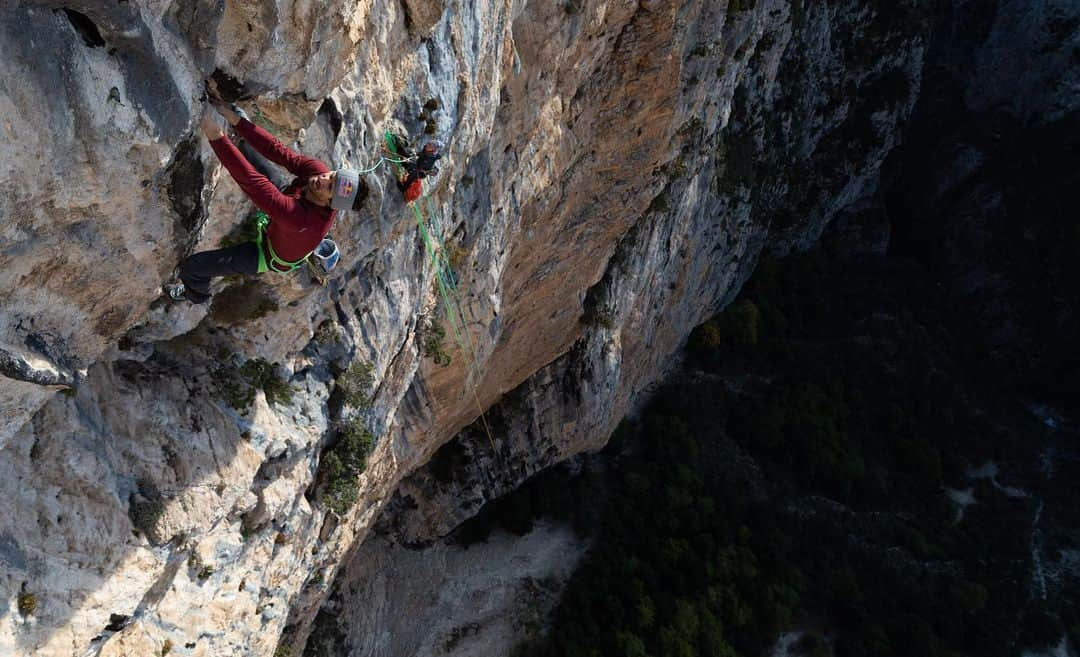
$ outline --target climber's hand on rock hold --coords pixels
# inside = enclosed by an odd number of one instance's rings
[[[228,123],[229,125],[234,126],[240,121],[240,115],[235,112],[230,104],[223,99],[217,89],[216,84],[212,79],[208,79],[205,84],[207,100]]]
[[[201,128],[205,136],[211,141],[224,136],[224,132],[218,122],[215,116],[215,112],[209,107],[205,107],[201,121]]]

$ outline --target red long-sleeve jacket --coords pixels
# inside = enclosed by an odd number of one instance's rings
[[[235,125],[236,132],[261,154],[274,163],[284,167],[296,177],[284,191],[280,191],[263,175],[256,170],[226,136],[210,141],[211,146],[221,162],[241,188],[271,219],[266,235],[278,257],[287,261],[299,260],[314,250],[331,228],[336,212],[330,208],[313,204],[302,196],[309,177],[330,171],[323,162],[294,152],[266,131],[245,119]]]

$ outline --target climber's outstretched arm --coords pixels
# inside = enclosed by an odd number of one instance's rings
[[[242,137],[257,151],[269,160],[287,169],[294,175],[300,178],[306,178],[330,171],[325,164],[316,159],[302,155],[291,150],[267,131],[245,119],[241,118],[235,127],[236,133]]]
[[[229,139],[212,115],[208,108],[202,117],[201,127],[215,153],[231,176],[256,205],[270,216],[275,218],[292,216],[296,211],[296,199],[282,194],[268,178],[256,170]]]
[[[305,178],[327,172],[329,168],[319,160],[302,155],[290,149],[268,132],[237,114],[218,94],[215,85],[207,81],[207,99],[221,115],[252,148],[269,160],[285,168],[297,177]]]

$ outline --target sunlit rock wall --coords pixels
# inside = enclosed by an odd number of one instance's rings
[[[175,2],[13,2],[0,9],[0,106],[5,138],[0,144],[0,375],[0,485],[9,502],[0,511],[0,651],[14,655],[273,654],[280,642],[298,653],[345,557],[355,550],[389,500],[393,539],[423,544],[445,533],[482,504],[548,464],[603,445],[613,426],[662,372],[689,330],[733,296],[763,250],[809,244],[836,213],[874,192],[879,168],[918,92],[926,21],[906,4],[653,2],[578,0],[557,3],[409,1],[405,3]],[[413,211],[402,204],[386,166],[368,175],[374,190],[364,212],[344,214],[333,231],[344,259],[323,286],[310,273],[221,282],[211,308],[167,305],[158,293],[185,254],[219,245],[245,218],[250,207],[197,132],[203,78],[211,77],[261,123],[298,148],[336,165],[375,166],[385,129],[444,141],[446,156],[422,206],[454,262],[456,319],[445,315]],[[360,422],[380,439],[359,482],[360,501],[342,518],[318,504],[314,481],[321,453],[343,424]],[[235,372],[260,357],[290,382],[292,398],[235,404]],[[371,364],[370,403],[343,404],[339,380],[350,363]],[[417,470],[460,432],[437,472]],[[440,348],[451,361],[445,365],[428,356]]]

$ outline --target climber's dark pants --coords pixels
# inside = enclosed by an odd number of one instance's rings
[[[180,268],[180,277],[184,284],[186,297],[193,303],[202,304],[210,299],[210,285],[212,278],[216,277],[236,274],[245,275],[254,275],[258,273],[259,252],[255,242],[249,242],[235,246],[193,254],[182,262]]]
[[[250,242],[231,247],[193,254],[181,263],[180,277],[184,284],[186,297],[193,303],[202,304],[210,299],[210,286],[212,278],[222,276],[238,274],[245,275],[254,275],[258,273],[258,248],[255,242]],[[290,182],[280,169],[256,151],[245,140],[237,139],[235,144],[247,160],[279,189],[284,189]]]

